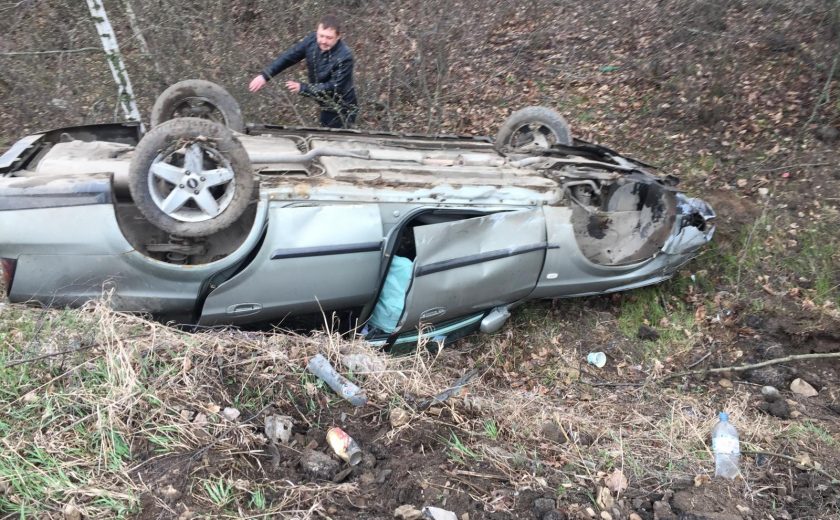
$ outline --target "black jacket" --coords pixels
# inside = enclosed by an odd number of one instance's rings
[[[315,98],[324,110],[354,109],[357,103],[353,80],[353,56],[349,47],[340,39],[332,49],[323,53],[318,46],[314,31],[280,55],[267,67],[262,71],[262,75],[268,80],[275,75],[306,58],[309,83],[302,83],[300,94]]]

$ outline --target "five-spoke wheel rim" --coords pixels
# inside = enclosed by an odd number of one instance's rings
[[[173,151],[159,154],[150,167],[148,179],[151,198],[159,209],[171,218],[184,222],[201,222],[215,218],[224,211],[230,204],[235,192],[234,171],[229,162],[214,149],[203,143],[193,142]]]

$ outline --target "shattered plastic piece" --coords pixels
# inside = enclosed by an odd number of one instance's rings
[[[337,455],[343,460],[347,462],[351,465],[355,465],[362,461],[363,456],[359,447],[355,440],[340,428],[334,427],[327,431],[327,441]]]
[[[606,355],[602,352],[590,352],[587,356],[587,362],[592,365],[598,368],[603,368],[606,363]]]
[[[383,360],[373,356],[365,354],[356,353],[356,354],[341,355],[341,362],[349,370],[356,374],[374,373],[384,371],[386,368],[385,364]]]
[[[318,354],[311,358],[307,366],[307,370],[327,383],[336,393],[356,407],[364,406],[367,402],[367,398],[362,390],[356,385],[337,372],[323,355]]]
[[[425,506],[422,511],[424,518],[435,520],[458,520],[458,519],[455,513],[441,508],[430,506]]]

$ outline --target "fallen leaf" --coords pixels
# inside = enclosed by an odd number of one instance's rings
[[[605,478],[604,482],[607,487],[613,492],[618,494],[627,489],[628,485],[628,481],[621,470],[615,469],[610,475]]]

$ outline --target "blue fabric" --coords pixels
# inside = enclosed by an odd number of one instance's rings
[[[394,331],[403,312],[406,294],[410,283],[413,269],[413,262],[407,258],[395,256],[392,261],[381,292],[369,322],[373,326],[387,333]]]

